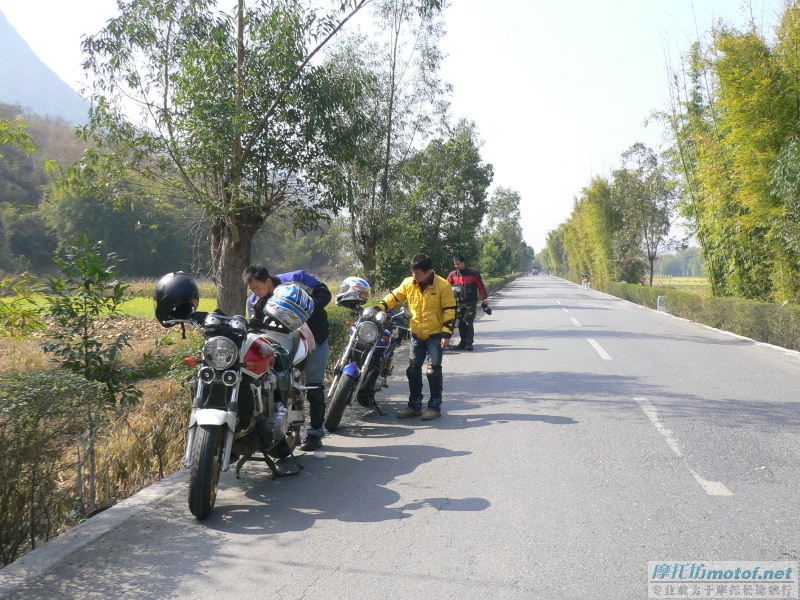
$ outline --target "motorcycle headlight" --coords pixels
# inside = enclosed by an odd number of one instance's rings
[[[379,330],[377,325],[372,322],[368,321],[366,322],[362,322],[358,327],[356,334],[357,341],[362,344],[372,344],[377,338]]]
[[[204,358],[208,366],[218,370],[223,370],[228,368],[234,364],[238,357],[238,349],[235,343],[230,339],[223,337],[213,337],[206,342],[203,351]]]

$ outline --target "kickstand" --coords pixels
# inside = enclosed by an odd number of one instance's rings
[[[235,475],[236,479],[240,479],[240,471],[242,467],[249,458],[250,457],[246,455],[242,455],[239,459],[236,464]]]
[[[384,416],[384,413],[382,412],[378,403],[377,400],[373,399],[373,403],[377,412],[379,416]]]
[[[299,475],[303,468],[303,466],[298,464],[295,460],[293,455],[278,460],[277,463],[270,457],[268,453],[264,453],[264,459],[268,466],[272,472],[272,478],[274,479]],[[290,461],[294,468],[287,469],[283,466]]]

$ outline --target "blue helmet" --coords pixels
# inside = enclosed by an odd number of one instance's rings
[[[308,293],[295,284],[283,284],[276,287],[266,304],[265,313],[284,326],[293,331],[302,326],[314,311],[314,302]]]
[[[349,304],[363,304],[367,302],[371,294],[371,288],[368,282],[362,278],[350,276],[344,279],[340,285],[336,297],[336,303],[344,305]]]

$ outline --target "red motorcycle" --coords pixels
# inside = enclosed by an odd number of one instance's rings
[[[278,322],[248,321],[241,315],[228,316],[218,312],[194,312],[196,284],[184,274],[165,275],[156,291],[156,315],[164,326],[195,324],[203,329],[205,338],[202,357],[186,359],[186,364],[197,367],[196,377],[192,381],[193,400],[185,458],[186,467],[191,468],[188,499],[190,511],[198,520],[207,517],[214,508],[220,473],[228,471],[232,462],[236,463],[236,476],[247,459],[264,460],[274,477],[297,475],[301,468],[292,460],[293,450],[300,442],[300,430],[304,421],[303,405],[305,388],[300,382],[301,373],[296,367],[308,355],[308,345],[299,332]],[[301,291],[293,289],[286,295],[298,297]],[[280,299],[283,290],[275,290]],[[175,280],[182,277],[190,282]]]

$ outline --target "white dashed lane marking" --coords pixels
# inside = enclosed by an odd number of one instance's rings
[[[612,358],[602,347],[596,340],[590,338],[586,340],[592,346],[601,358],[605,360],[612,360]]]

